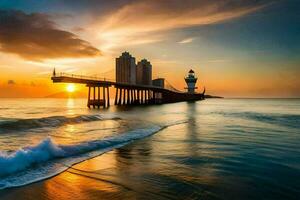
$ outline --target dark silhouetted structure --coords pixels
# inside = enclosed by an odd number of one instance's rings
[[[152,85],[152,66],[150,62],[145,59],[144,59],[139,62],[138,61],[137,68],[137,84],[144,85]]]
[[[152,85],[155,86],[159,87],[164,88],[165,83],[165,79],[163,78],[158,78],[153,80],[152,81]]]
[[[136,69],[135,58],[131,56],[128,52],[123,52],[121,56],[117,58],[116,59],[116,82],[121,83],[137,84],[136,83]]]
[[[131,56],[128,52],[124,52],[119,58],[116,58],[116,81],[107,79],[101,79],[93,77],[73,75],[73,74],[60,73],[58,76],[54,69],[52,79],[54,83],[72,83],[85,84],[88,88],[88,98],[87,107],[106,107],[110,106],[110,87],[114,86],[116,90],[114,105],[127,105],[150,104],[172,103],[174,102],[203,100],[205,96],[205,90],[201,93],[196,93],[195,90],[196,89],[195,85],[197,80],[193,70],[190,70],[188,75],[185,79],[188,86],[188,92],[182,92],[170,85],[166,85],[167,81],[163,78],[160,78],[152,80],[152,66],[148,60],[144,59],[138,63],[137,67],[135,63],[135,58]]]
[[[184,89],[187,89],[188,93],[193,94],[195,93],[195,89],[197,89],[197,87],[195,87],[197,81],[197,77],[195,76],[195,72],[191,69],[188,74],[186,78],[185,76],[185,82],[186,82],[188,87]]]

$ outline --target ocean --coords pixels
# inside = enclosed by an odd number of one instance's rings
[[[105,193],[104,199],[269,199],[300,199],[300,99],[211,99],[195,102],[187,102],[159,105],[120,107],[112,106],[107,109],[87,109],[85,99],[0,99],[0,199],[10,196],[17,190],[33,187],[37,183],[66,171],[83,175],[95,185],[99,182],[105,182],[115,189],[113,193]],[[113,154],[108,160],[115,162],[104,172],[100,170],[81,171],[74,166],[87,160]],[[70,194],[62,199],[74,199],[73,192],[77,199],[93,199],[92,192],[74,191],[70,188]],[[56,199],[55,194],[44,193],[43,199]],[[92,167],[101,167],[101,162]],[[97,192],[104,188],[98,187]],[[103,166],[108,164],[103,162]]]

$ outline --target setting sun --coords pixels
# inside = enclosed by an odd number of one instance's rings
[[[71,93],[75,91],[75,85],[73,84],[68,84],[66,88],[67,92],[70,92]]]

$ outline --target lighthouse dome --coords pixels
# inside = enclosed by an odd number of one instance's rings
[[[194,73],[194,72],[191,68],[189,72],[190,73]]]

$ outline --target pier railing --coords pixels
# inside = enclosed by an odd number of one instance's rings
[[[97,81],[101,81],[106,82],[104,81],[116,83],[116,80],[98,76],[96,75],[92,76],[82,75],[75,74],[62,72],[57,73],[53,74],[53,77],[63,77],[74,78],[84,80]],[[185,92],[177,89],[168,82],[170,81],[165,80],[165,84],[164,89],[175,92],[179,93],[183,93]],[[136,86],[149,87],[149,85],[136,84],[133,86]],[[150,87],[153,88],[162,88],[157,86],[151,85]],[[130,85],[131,84],[125,83],[122,84],[126,84]]]
[[[82,75],[74,74],[62,72],[54,74],[53,73],[53,77],[63,77],[76,78],[86,80],[103,81],[115,82],[115,80],[113,79],[109,79],[104,77],[100,77],[96,75],[92,76]]]
[[[54,71],[51,79],[56,83],[60,82],[63,83],[74,83],[85,84],[88,88],[88,101],[87,106],[89,107],[98,108],[102,106],[107,108],[110,104],[109,100],[110,98],[109,92],[112,85],[115,89],[115,105],[124,105],[147,104],[153,104],[168,103],[184,101],[204,100],[204,92],[200,93],[190,94],[179,90],[174,87],[166,80],[164,87],[161,87],[153,85],[146,85],[116,82],[115,80],[97,76],[92,76],[80,75],[68,73],[57,73]]]

